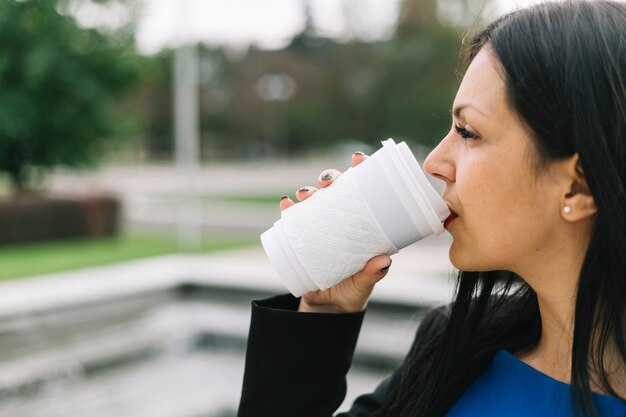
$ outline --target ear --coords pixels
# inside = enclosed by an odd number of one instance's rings
[[[577,154],[563,161],[561,166],[564,180],[564,187],[561,204],[561,217],[567,221],[572,222],[579,221],[594,215],[597,211],[594,200],[587,183],[580,163],[579,155]]]

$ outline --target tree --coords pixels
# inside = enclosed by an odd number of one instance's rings
[[[118,123],[114,118],[113,104],[118,97],[132,86],[138,78],[138,63],[131,34],[119,32],[114,36],[92,29],[80,28],[72,16],[61,13],[63,4],[56,0],[3,0],[0,4],[0,171],[7,172],[17,193],[27,190],[30,168],[48,169],[58,165],[76,167],[94,163],[114,137]]]

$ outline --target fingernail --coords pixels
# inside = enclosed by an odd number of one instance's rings
[[[320,177],[322,181],[326,181],[331,179],[332,178],[332,174],[329,172],[324,172]]]
[[[389,269],[391,265],[391,263],[386,266],[380,269],[380,272],[383,273],[387,272]]]
[[[300,189],[299,188],[298,192],[309,192],[309,188],[304,187]]]
[[[355,153],[354,151],[354,155],[356,155],[363,156],[364,154],[364,153],[360,151],[356,151]]]
[[[289,197],[287,195],[283,195],[280,199],[281,201],[286,199]]]

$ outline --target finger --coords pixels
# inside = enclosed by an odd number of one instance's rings
[[[296,193],[296,198],[300,201],[304,201],[318,190],[316,187],[309,186],[299,189]]]
[[[369,157],[365,154],[363,152],[357,151],[352,156],[352,166],[355,167]]]
[[[326,187],[333,183],[341,174],[341,172],[335,169],[328,169],[323,171],[320,175],[317,180],[318,185],[322,188]]]
[[[279,205],[280,211],[282,211],[294,205],[295,203],[286,195],[284,195],[280,200]]]
[[[387,255],[379,255],[369,260],[364,268],[355,280],[357,284],[362,284],[368,287],[372,286],[386,276],[392,263],[392,259]]]

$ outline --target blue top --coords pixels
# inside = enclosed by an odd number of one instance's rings
[[[571,386],[556,380],[542,373],[523,362],[502,348],[496,354],[491,363],[479,377],[458,400],[446,415],[446,417],[528,417],[532,416],[571,417],[575,416],[572,401]],[[613,397],[594,393],[593,398],[602,417],[626,417],[626,402]]]

